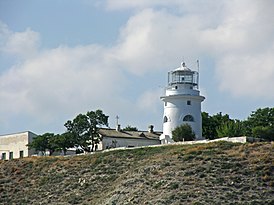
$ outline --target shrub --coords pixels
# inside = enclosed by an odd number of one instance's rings
[[[192,129],[190,125],[188,124],[184,124],[182,125],[181,125],[175,128],[172,132],[172,137],[175,142],[182,141],[191,141],[195,139],[195,134]]]
[[[261,138],[266,140],[273,141],[274,139],[274,126],[267,126],[265,127],[261,126],[257,126],[252,129],[252,133],[254,137]]]

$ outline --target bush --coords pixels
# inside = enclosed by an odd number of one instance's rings
[[[182,141],[191,141],[195,139],[195,134],[192,129],[190,125],[188,124],[184,124],[182,125],[181,125],[175,128],[172,132],[172,137],[175,142]]]
[[[274,139],[274,126],[267,126],[265,127],[261,126],[257,126],[252,129],[252,133],[254,137],[261,138],[269,141],[273,141]]]

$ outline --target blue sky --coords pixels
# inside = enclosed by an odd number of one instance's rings
[[[91,110],[102,109],[109,117],[110,127],[115,127],[115,116],[119,114],[122,127],[129,125],[146,130],[149,124],[155,125],[155,130],[162,130],[163,105],[160,99],[167,82],[167,72],[180,66],[181,61],[185,61],[190,68],[196,69],[196,59],[200,59],[200,91],[207,98],[202,104],[202,110],[211,114],[219,112],[227,113],[233,118],[244,119],[254,110],[261,107],[274,107],[274,2],[270,0],[234,0],[230,1],[220,0],[195,1],[185,0],[149,0],[130,1],[126,0],[49,0],[45,1],[29,0],[0,0],[0,134],[29,130],[39,134],[46,132],[60,133],[65,131],[63,123],[79,114]]]

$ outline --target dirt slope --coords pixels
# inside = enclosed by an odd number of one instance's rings
[[[149,204],[153,205],[186,204],[274,204],[274,143],[235,144],[224,142],[217,143],[190,145],[178,145],[107,152],[91,155],[68,157],[36,157],[0,162],[0,204],[95,204],[106,204],[110,205],[119,204]]]

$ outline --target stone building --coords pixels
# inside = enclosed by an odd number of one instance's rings
[[[2,160],[6,160],[19,158],[26,157],[30,156],[34,154],[34,150],[28,148],[26,145],[30,143],[34,137],[38,136],[37,135],[29,131],[24,131],[26,132],[14,133],[15,134],[0,135],[0,156]]]

